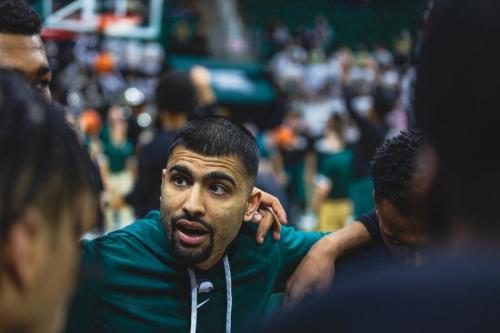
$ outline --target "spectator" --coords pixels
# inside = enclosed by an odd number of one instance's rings
[[[319,215],[318,222],[319,231],[335,231],[341,228],[346,224],[353,213],[353,206],[349,196],[349,188],[351,179],[352,165],[352,152],[346,145],[344,137],[344,121],[339,115],[335,115],[330,118],[325,131],[325,138],[316,144],[316,150],[318,153],[318,175],[316,176],[315,191],[312,198],[314,211]]]
[[[136,183],[131,193],[126,197],[126,201],[131,204],[137,217],[141,217],[151,210],[159,209],[160,197],[161,172],[165,166],[165,153],[177,133],[186,123],[189,117],[194,111],[197,104],[197,96],[195,88],[190,78],[187,74],[176,72],[169,72],[161,78],[156,90],[156,104],[158,115],[158,119],[159,129],[155,131],[152,141],[141,147],[138,156],[138,174]]]
[[[290,111],[287,115],[283,125],[275,131],[275,139],[283,158],[284,168],[286,172],[288,181],[287,186],[287,192],[292,203],[298,211],[303,211],[306,206],[306,178],[308,175],[307,170],[310,174],[311,166],[312,148],[313,142],[311,137],[300,113],[296,111]]]
[[[374,208],[374,203],[371,194],[373,190],[373,185],[369,175],[369,164],[374,155],[376,150],[383,142],[387,133],[387,128],[385,122],[385,117],[392,109],[394,104],[393,97],[385,90],[378,87],[372,95],[373,101],[373,106],[369,107],[367,116],[363,116],[354,110],[352,104],[352,93],[347,87],[344,91],[346,99],[347,110],[359,129],[360,137],[353,145],[354,158],[353,161],[353,182],[351,186],[351,196],[354,202],[354,216],[360,216],[368,212]]]

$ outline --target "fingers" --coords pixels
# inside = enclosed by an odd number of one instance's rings
[[[260,223],[263,217],[262,216],[257,210],[252,216],[251,222],[256,224]]]
[[[272,199],[270,202],[270,206],[276,215],[277,219],[276,219],[279,223],[284,224],[288,224],[286,213],[283,207],[280,202],[276,197],[269,195]]]
[[[280,240],[281,232],[281,225],[278,221],[277,216],[271,210],[271,212],[273,216],[272,224],[273,232],[273,237],[275,241],[279,241]]]
[[[287,220],[286,213],[284,209],[279,200],[275,197],[255,187],[253,191],[260,191],[261,193],[261,199],[260,208],[271,207],[277,216],[277,220],[282,224],[288,224]]]
[[[278,223],[274,223],[274,215],[268,210],[260,210],[259,213],[262,217],[256,234],[256,239],[258,244],[262,244],[264,241],[264,239],[273,224],[280,224]],[[273,230],[273,234],[274,236],[274,232]]]

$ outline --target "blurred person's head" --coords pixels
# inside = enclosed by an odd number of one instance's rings
[[[260,195],[252,193],[256,178],[258,166],[258,152],[254,137],[243,127],[221,117],[208,117],[190,121],[178,134],[169,149],[166,168],[163,172],[160,212],[174,252],[179,260],[189,266],[196,266],[202,269],[207,269],[215,265],[224,254],[227,247],[237,235],[244,220],[248,221],[259,204]]]
[[[25,1],[21,0],[2,0],[0,3],[0,67],[13,69],[21,73],[33,88],[50,100],[50,93],[49,86],[51,79],[51,73],[44,45],[40,36],[41,30],[41,21],[37,13],[27,5]]]
[[[394,255],[411,264],[419,264],[423,260],[421,249],[430,239],[428,225],[424,221],[421,213],[422,209],[422,199],[418,190],[418,185],[424,171],[419,163],[419,158],[424,148],[425,142],[423,135],[419,132],[402,132],[397,136],[386,141],[377,151],[372,161],[370,171],[374,185],[374,196],[381,235],[384,242]]]
[[[499,147],[498,126],[500,122],[500,101],[498,91],[500,84],[500,41],[500,2],[496,0],[480,0],[476,1],[456,0],[436,1],[422,45],[418,66],[416,89],[416,109],[417,125],[426,132],[434,153],[437,169],[434,175],[434,185],[429,195],[430,217],[438,230],[446,235],[450,229],[469,235],[498,238],[500,227],[496,217],[500,201],[500,162],[495,153]]]
[[[284,124],[288,126],[293,130],[300,132],[304,130],[306,125],[304,121],[304,118],[301,112],[296,110],[290,110],[285,116],[284,120]]]
[[[198,103],[198,97],[196,88],[189,74],[175,71],[170,71],[161,77],[157,86],[155,93],[155,101],[159,117],[164,119],[164,122],[177,122],[177,118],[181,118],[180,126],[183,126],[187,120],[194,112]]]
[[[97,111],[93,109],[89,109],[84,111],[79,115],[78,120],[78,124],[81,131],[86,135],[90,137],[95,137],[101,132],[102,122],[101,117]]]
[[[345,120],[342,116],[337,113],[334,113],[328,120],[325,127],[325,134],[333,133],[342,138],[347,125]]]
[[[2,158],[0,165],[0,331],[15,332],[59,332],[64,322],[67,302],[73,288],[78,258],[78,240],[84,230],[90,229],[94,223],[96,209],[90,162],[74,131],[68,126],[62,111],[50,105],[32,91],[18,75],[10,71],[0,70],[0,154]]]

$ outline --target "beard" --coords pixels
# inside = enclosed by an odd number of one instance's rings
[[[180,263],[189,266],[193,266],[204,261],[208,260],[212,253],[214,240],[214,230],[212,226],[203,219],[195,216],[189,215],[188,213],[180,214],[176,216],[168,217],[168,214],[161,209],[161,215],[164,222],[167,226],[167,232],[170,239],[170,246],[173,253]],[[179,220],[186,220],[198,223],[204,226],[208,232],[209,239],[207,244],[203,244],[199,247],[190,247],[182,244],[182,243],[178,238],[176,232],[177,228],[176,225]]]

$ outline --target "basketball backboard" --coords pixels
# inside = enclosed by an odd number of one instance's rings
[[[112,37],[143,39],[153,40],[158,39],[161,29],[161,24],[163,12],[164,0],[89,0],[62,1],[52,0],[43,0],[43,12],[45,19],[45,29],[83,33],[97,33]]]

